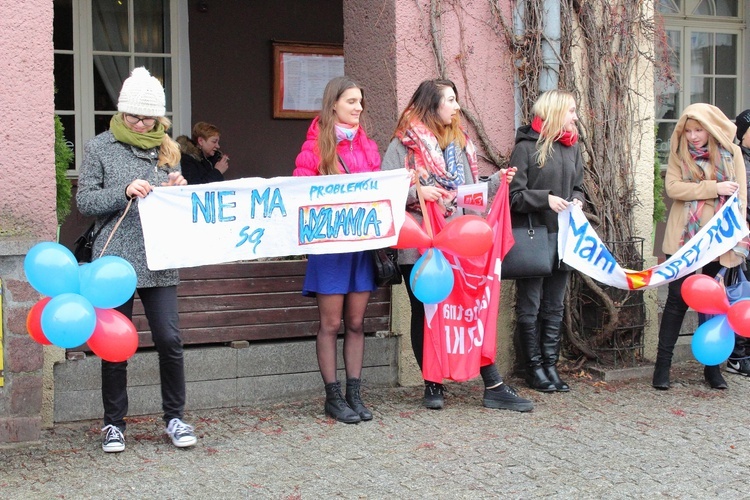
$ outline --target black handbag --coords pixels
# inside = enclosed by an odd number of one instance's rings
[[[402,284],[402,277],[397,260],[398,254],[396,250],[389,248],[383,248],[370,251],[375,268],[376,285],[381,286],[386,286]]]
[[[87,229],[74,243],[73,253],[76,258],[78,263],[90,263],[93,259],[93,246],[95,241],[102,229],[110,223],[118,215],[118,211],[110,215],[104,222],[99,229],[95,231],[96,222],[92,223]],[[132,203],[132,198],[128,203],[120,219],[112,231],[111,236],[117,229],[122,219],[127,213]],[[107,245],[105,243],[105,248],[101,251],[103,252]]]
[[[528,227],[519,227],[511,229],[516,242],[502,261],[501,272],[501,279],[517,279],[546,277],[551,275],[554,269],[557,241],[557,233],[548,233],[546,226],[533,226],[530,213],[528,219]]]
[[[92,261],[93,245],[95,240],[101,231],[118,213],[114,213],[105,221],[99,229],[95,231],[95,222],[88,227],[74,243],[74,248],[73,253],[79,263],[89,263]]]

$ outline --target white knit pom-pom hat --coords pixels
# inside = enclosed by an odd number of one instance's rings
[[[164,90],[158,79],[150,75],[149,71],[144,67],[140,67],[133,69],[131,76],[124,81],[118,100],[118,111],[135,115],[155,117],[162,117],[166,115]]]

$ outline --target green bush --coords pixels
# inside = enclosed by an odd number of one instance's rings
[[[58,225],[61,225],[65,219],[71,212],[72,184],[67,175],[68,168],[72,161],[74,156],[73,152],[67,144],[65,138],[63,126],[59,116],[55,114],[54,118],[55,122],[55,168],[56,172],[57,200],[56,211],[57,213]]]
[[[655,227],[657,223],[665,221],[666,215],[666,206],[664,200],[664,182],[661,170],[661,163],[657,149],[655,150],[654,157],[654,180],[653,195],[654,199],[653,218],[653,223]]]

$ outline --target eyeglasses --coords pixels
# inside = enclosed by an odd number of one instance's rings
[[[129,114],[124,114],[124,117],[127,122],[132,125],[137,125],[140,121],[145,127],[150,127],[154,125],[157,119],[153,117],[147,117],[137,116]]]

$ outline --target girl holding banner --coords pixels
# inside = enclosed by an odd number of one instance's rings
[[[377,290],[371,254],[367,251],[322,255],[309,255],[302,295],[317,297],[320,324],[316,340],[317,359],[326,390],[325,413],[340,422],[355,423],[372,420],[372,414],[363,404],[360,393],[360,381],[364,352],[364,316],[371,292]],[[376,143],[368,138],[359,122],[364,108],[363,88],[346,76],[332,79],[325,87],[320,114],[313,121],[308,130],[307,137],[296,160],[295,176],[329,175],[379,171],[381,161]],[[337,336],[343,316],[345,329],[343,355],[346,373],[346,396],[342,396],[340,383],[337,378]]]
[[[78,185],[77,200],[78,208],[83,215],[97,217],[96,226],[101,232],[94,242],[93,253],[98,257],[108,239],[107,254],[119,256],[131,263],[137,274],[137,292],[142,302],[158,355],[162,402],[167,433],[176,447],[190,447],[198,442],[192,427],[182,422],[186,396],[182,339],[178,324],[177,284],[180,280],[176,269],[153,271],[148,269],[141,220],[136,202],[127,211],[129,200],[147,197],[153,186],[182,185],[188,184],[179,171],[180,147],[165,133],[171,123],[165,116],[165,94],[160,82],[142,67],[135,68],[123,84],[117,105],[118,113],[111,118],[109,130],[98,135],[86,144]],[[104,427],[102,431],[102,447],[104,452],[122,452],[125,448],[125,417],[128,410],[127,379],[127,362],[112,362],[101,360],[102,396],[104,411]],[[116,309],[132,320],[134,296]]]
[[[413,95],[399,119],[394,136],[384,157],[383,166],[385,170],[405,168],[416,173],[407,198],[407,210],[418,222],[422,222],[422,213],[417,192],[416,182],[420,182],[420,190],[425,202],[438,203],[447,220],[464,212],[456,204],[457,189],[460,185],[479,183],[476,151],[474,145],[460,125],[460,108],[454,83],[449,80],[436,79],[422,82]],[[411,336],[412,348],[419,367],[423,371],[423,360],[425,329],[425,305],[415,297],[410,284],[410,276],[415,263],[420,256],[417,249],[399,250],[399,263],[410,300],[411,312]],[[486,407],[519,411],[529,411],[534,408],[531,402],[518,396],[514,389],[505,384],[495,365],[489,364],[479,368],[485,387],[483,403]],[[440,410],[444,405],[444,387],[441,380],[425,380],[424,407]],[[513,177],[514,169],[502,169],[489,178],[490,195],[497,192],[501,176],[506,175],[509,182]]]
[[[747,192],[739,186],[746,186],[746,176],[741,149],[732,142],[736,132],[736,127],[719,108],[705,103],[697,103],[686,107],[676,125],[670,140],[670,152],[665,181],[666,194],[673,200],[668,219],[662,249],[668,258],[701,229],[723,205],[727,198],[739,190],[738,194],[742,207],[747,207]],[[652,384],[655,389],[666,390],[670,388],[670,370],[673,351],[688,307],[682,297],[681,287],[687,276],[668,283],[668,295],[663,312],[659,333],[657,355]],[[703,274],[714,276],[722,266],[735,267],[741,264],[747,254],[747,246],[739,245],[702,269]],[[721,374],[719,366],[705,366],[704,377],[713,389],[726,389],[727,385]]]
[[[576,104],[572,93],[559,90],[550,90],[541,95],[532,108],[534,117],[531,123],[518,129],[509,164],[518,168],[516,179],[510,187],[510,206],[513,227],[528,227],[530,217],[534,225],[545,225],[549,234],[558,232],[558,213],[564,211],[569,204],[583,205],[583,166],[578,143]],[[554,269],[550,277],[521,279],[516,280],[517,301],[515,309],[519,344],[522,348],[518,358],[525,359],[527,384],[533,389],[543,392],[567,392],[570,388],[559,376],[556,368],[562,335],[561,328],[564,309],[564,298],[570,272],[568,267],[561,266]]]

